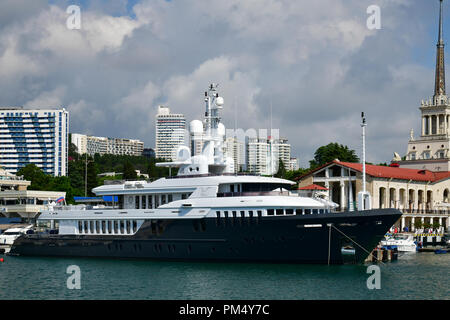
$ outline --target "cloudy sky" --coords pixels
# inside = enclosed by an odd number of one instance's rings
[[[65,106],[70,112],[70,131],[95,135],[141,139],[148,148],[154,146],[156,108],[160,104],[168,105],[173,112],[185,114],[188,121],[202,117],[204,107],[202,94],[210,82],[217,82],[225,102],[223,121],[227,127],[250,128],[269,128],[271,103],[273,116],[272,123],[292,143],[292,155],[298,157],[305,167],[317,148],[330,142],[345,144],[360,153],[361,140],[360,115],[363,110],[367,118],[367,160],[376,163],[390,161],[394,151],[404,156],[411,128],[417,137],[420,130],[420,101],[433,95],[439,1],[435,0],[266,0],[66,0],[0,0],[0,106]],[[81,7],[81,30],[71,30],[66,27],[67,7],[73,4]],[[366,24],[370,4],[381,7],[381,30],[369,30]],[[450,4],[445,4],[444,18],[449,20]],[[448,23],[444,24],[444,35],[448,44],[447,29]]]

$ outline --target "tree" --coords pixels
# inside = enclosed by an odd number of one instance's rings
[[[417,220],[417,218],[414,222],[414,226],[416,229],[420,229],[424,226],[423,225],[421,220]]]
[[[276,172],[275,177],[280,178],[286,178],[286,176],[287,172],[283,162],[280,157],[279,161],[279,165],[277,173]]]
[[[337,159],[341,161],[348,162],[359,162],[359,158],[356,155],[355,151],[350,149],[346,146],[336,143],[329,143],[328,145],[320,147],[316,151],[314,155],[314,159],[310,161],[310,170],[320,166]]]
[[[38,167],[34,164],[31,163],[23,167],[17,172],[17,176],[22,176],[26,180],[31,181],[31,185],[29,187],[30,190],[48,190],[47,187],[49,185],[52,178],[51,176],[46,174]]]
[[[132,180],[137,178],[137,175],[134,167],[131,163],[131,162],[128,161],[124,163],[122,173],[123,171],[122,176],[124,180]]]

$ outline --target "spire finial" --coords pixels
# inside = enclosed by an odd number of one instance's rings
[[[443,0],[440,0],[440,8],[439,25],[439,30],[438,45],[444,45],[443,38],[443,21],[442,6]]]

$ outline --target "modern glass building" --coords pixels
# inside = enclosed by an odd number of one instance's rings
[[[0,164],[7,171],[14,174],[21,168],[32,162],[46,173],[56,176],[67,176],[68,144],[69,112],[63,108],[51,108],[27,109],[23,107],[0,107]]]

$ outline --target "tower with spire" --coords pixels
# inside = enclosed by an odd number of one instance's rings
[[[450,101],[446,95],[445,78],[445,70],[443,26],[444,21],[443,14],[443,0],[439,0],[439,20],[438,37],[436,57],[435,82],[434,96],[425,101],[423,99],[420,107],[421,113],[421,131],[420,135],[417,139],[411,134],[406,155],[404,161],[395,161],[405,168],[421,169],[425,169],[433,171],[450,171]]]

